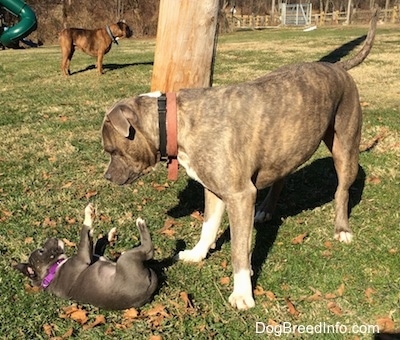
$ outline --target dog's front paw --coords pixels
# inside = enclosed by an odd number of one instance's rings
[[[255,306],[255,302],[252,295],[250,293],[249,295],[241,294],[233,292],[230,296],[229,298],[229,302],[233,307],[238,309],[239,310],[246,310]]]
[[[85,216],[83,224],[91,228],[94,220],[95,218],[95,208],[92,203],[90,203],[86,206],[85,211]]]
[[[178,260],[182,260],[186,262],[198,262],[202,261],[206,257],[208,250],[208,249],[199,246],[195,246],[193,249],[189,250],[180,251],[176,256],[175,258]]]
[[[340,232],[335,234],[334,238],[339,241],[344,243],[348,244],[352,242],[353,237],[352,233],[343,231]]]

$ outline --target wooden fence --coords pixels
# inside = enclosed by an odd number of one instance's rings
[[[233,16],[228,13],[228,19],[230,24],[233,29],[260,29],[268,27],[277,26],[281,25],[279,13],[276,13],[274,23],[270,23],[270,16],[268,15],[261,16],[249,15],[245,15]],[[315,25],[319,26],[326,25],[334,25],[346,23],[347,17],[345,12],[336,11],[332,13],[317,13],[313,15],[311,25]],[[395,5],[394,8],[387,10],[380,10],[379,20],[386,23],[400,23],[399,8]],[[371,11],[359,10],[353,12],[350,24],[365,23],[369,21],[371,15]]]

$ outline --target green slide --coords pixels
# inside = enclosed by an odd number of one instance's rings
[[[6,47],[10,47],[17,42],[27,36],[33,31],[37,28],[37,21],[36,16],[32,9],[21,0],[0,0],[0,6],[3,7],[12,14],[19,17],[20,21],[15,25],[0,33],[0,43]]]

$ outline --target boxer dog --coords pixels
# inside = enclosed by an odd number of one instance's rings
[[[70,75],[70,63],[76,48],[93,57],[97,57],[97,62],[96,66],[99,74],[103,74],[103,59],[105,54],[109,52],[113,43],[118,44],[117,40],[121,38],[130,38],[133,34],[131,30],[127,24],[123,22],[118,22],[116,23],[105,27],[92,30],[79,28],[67,28],[61,31],[59,35],[59,39],[62,55],[62,59],[61,68],[62,72],[65,76]]]
[[[358,174],[358,159],[362,120],[362,115],[357,87],[347,70],[360,64],[367,56],[371,50],[375,34],[378,12],[373,15],[368,35],[362,48],[353,58],[335,63],[313,62],[286,66],[255,80],[230,86],[181,90],[175,94],[177,130],[177,158],[190,177],[201,183],[205,189],[205,212],[200,240],[193,249],[181,251],[177,257],[182,260],[196,262],[203,260],[215,242],[223,214],[227,210],[230,225],[234,287],[229,299],[231,305],[242,310],[255,305],[252,293],[250,256],[257,190],[270,186],[270,191],[256,216],[260,219],[271,218],[285,177],[309,159],[323,141],[332,153],[338,180],[335,196],[335,238],[342,242],[349,243],[353,240],[348,218],[349,189]],[[159,109],[164,97],[139,96],[118,102],[106,113],[102,126],[103,149],[110,154],[110,162],[105,173],[105,178],[119,185],[128,184],[149,171],[159,159],[159,152],[164,146],[165,125],[161,124]]]
[[[36,250],[30,255],[28,263],[18,263],[15,268],[31,279],[33,286],[40,286],[46,291],[63,298],[70,299],[83,303],[89,303],[95,306],[111,310],[118,310],[141,306],[150,300],[157,287],[158,280],[154,271],[145,266],[144,262],[152,259],[154,251],[149,231],[144,221],[138,217],[136,224],[140,234],[141,245],[125,252],[119,257],[116,263],[110,261],[103,257],[106,247],[115,234],[115,228],[106,236],[97,241],[93,252],[93,225],[94,209],[90,203],[85,210],[85,218],[81,231],[77,254],[69,258],[65,255],[63,241],[53,238],[47,240],[42,248]]]

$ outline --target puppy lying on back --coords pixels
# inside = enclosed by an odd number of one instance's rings
[[[140,234],[141,245],[123,253],[115,263],[108,260],[103,257],[105,249],[115,234],[115,227],[110,231],[108,235],[98,240],[93,250],[93,230],[92,225],[94,217],[94,208],[90,203],[85,209],[85,217],[83,226],[81,230],[77,254],[69,258],[64,253],[64,242],[55,238],[48,239],[43,247],[34,251],[30,256],[28,263],[20,263],[13,267],[31,279],[33,285],[40,286],[45,290],[60,297],[94,305],[105,309],[118,310],[141,306],[150,300],[157,287],[158,280],[154,271],[145,266],[144,262],[153,258],[154,251],[149,231],[145,222],[139,218],[135,222]]]

